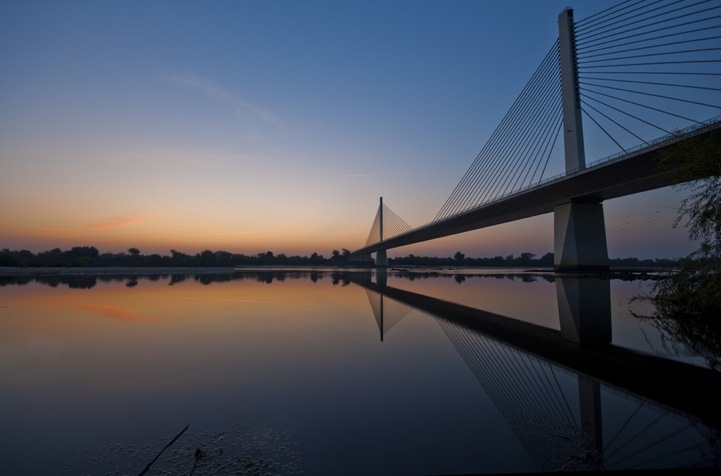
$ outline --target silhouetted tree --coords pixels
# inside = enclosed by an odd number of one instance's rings
[[[711,368],[721,368],[721,265],[721,135],[715,134],[703,138],[687,139],[670,148],[663,157],[665,164],[671,164],[671,171],[683,184],[679,186],[689,191],[690,195],[682,203],[674,226],[684,225],[688,228],[689,238],[700,242],[700,247],[680,263],[681,267],[667,277],[656,282],[650,296],[642,296],[636,299],[649,299],[655,306],[655,313],[651,316],[641,316],[652,320],[656,326],[705,357]]]
[[[523,265],[529,264],[533,261],[536,255],[532,253],[526,252],[522,253],[519,259],[520,264],[525,264]]]
[[[541,258],[539,262],[539,265],[544,266],[553,266],[554,262],[554,253],[548,253],[544,254]]]
[[[716,134],[702,139],[693,139],[682,142],[667,153],[673,156],[679,156],[684,159],[673,169],[675,174],[683,180],[681,187],[690,191],[690,195],[682,203],[674,227],[683,224],[688,228],[689,238],[700,242],[700,247],[685,260],[680,270],[667,279],[657,282],[655,303],[666,313],[670,313],[672,307],[682,305],[686,314],[717,316],[721,313],[721,135]]]
[[[71,256],[78,257],[83,257],[94,258],[99,255],[99,251],[93,246],[84,246],[80,247],[73,247],[69,252]]]
[[[319,264],[323,262],[324,258],[316,252],[313,252],[309,259],[310,263],[313,264]]]

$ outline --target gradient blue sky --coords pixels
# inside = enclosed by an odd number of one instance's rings
[[[616,2],[551,0],[465,1],[22,1],[4,0],[0,8],[0,248],[40,250],[88,245],[115,252],[137,246],[142,252],[168,254],[171,248],[191,254],[207,249],[250,254],[271,250],[277,253],[330,255],[331,250],[364,246],[380,197],[412,227],[431,221],[558,36],[556,19],[565,6],[574,7],[578,20]],[[664,189],[604,203],[610,257],[681,257],[694,249],[684,230],[671,228],[683,194],[675,189]],[[390,251],[390,255],[425,254],[448,256],[459,250],[470,256],[492,256],[532,252],[540,255],[553,250],[552,215],[544,216]],[[603,151],[587,150],[588,161],[603,158]]]

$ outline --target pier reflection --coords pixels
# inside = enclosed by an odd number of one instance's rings
[[[610,280],[594,277],[586,277],[560,276],[555,279],[561,335],[564,339],[586,347],[593,347],[604,346],[611,342],[612,337],[610,284]]]
[[[721,387],[721,378],[717,372],[616,347],[611,341],[611,313],[609,280],[566,276],[555,279],[561,332],[481,310],[388,286],[385,271],[373,280],[369,274],[352,275],[352,282],[366,289],[382,337],[415,308],[433,316],[475,377],[487,393],[539,468],[545,471],[570,470],[574,471],[674,467],[681,461],[692,461],[717,468],[721,462],[719,440],[718,391]]]

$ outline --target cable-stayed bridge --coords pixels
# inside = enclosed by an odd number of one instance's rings
[[[710,147],[718,155],[721,133],[721,0],[627,0],[577,22],[570,7],[559,14],[559,37],[431,223],[413,228],[381,202],[365,246],[350,253],[353,260],[370,261],[371,253],[376,253],[375,265],[388,265],[386,250],[543,214],[554,212],[554,265],[556,269],[601,269],[609,267],[602,201],[660,188],[700,177],[681,177],[672,170],[692,152]],[[593,150],[617,150],[613,155],[587,162],[586,143],[594,145]]]

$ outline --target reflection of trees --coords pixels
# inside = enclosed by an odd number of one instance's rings
[[[335,276],[337,280],[343,273],[319,271],[297,271],[287,270],[222,272],[214,273],[178,272],[166,272],[150,274],[94,274],[89,270],[81,274],[33,275],[13,276],[0,276],[0,286],[25,285],[32,283],[37,283],[53,287],[57,287],[61,285],[76,289],[88,289],[94,287],[98,281],[105,283],[124,283],[126,287],[131,288],[136,286],[143,281],[156,282],[162,280],[167,280],[170,286],[192,280],[203,285],[236,281],[250,280],[267,283],[271,283],[275,281],[281,282],[287,279],[309,279],[315,283],[327,276]]]
[[[26,285],[35,280],[33,277],[23,276],[0,276],[0,287],[8,286],[13,285]]]
[[[170,276],[170,280],[169,285],[171,286],[184,281],[187,279],[187,276],[180,274],[173,274]]]
[[[168,280],[168,285],[175,285],[190,279],[204,285],[234,281],[251,280],[267,283],[289,279],[303,280],[307,279],[315,283],[325,278],[330,278],[333,284],[347,285],[352,278],[356,280],[371,280],[371,270],[337,270],[331,269],[295,270],[291,269],[247,270],[238,270],[230,272],[196,272],[189,270],[185,272],[167,271],[144,274],[138,273],[96,274],[87,268],[80,274],[67,274],[10,276],[0,277],[0,286],[15,285],[24,285],[34,282],[54,287],[65,285],[77,289],[93,287],[97,281],[108,283],[112,282],[125,283],[127,287],[134,287],[141,281],[156,282],[160,280]],[[440,278],[453,279],[460,284],[471,278],[519,280],[525,282],[532,282],[542,279],[552,283],[555,279],[553,275],[545,274],[471,273],[445,273],[432,271],[396,270],[390,272],[396,278],[412,281],[421,279]]]
[[[82,275],[60,276],[52,275],[54,276],[36,276],[0,277],[0,286],[17,285],[23,286],[35,282],[49,286],[54,288],[63,285],[67,286],[72,289],[89,289],[94,287],[97,283],[99,277],[91,275]]]
[[[370,280],[373,272],[368,269],[304,269],[300,268],[296,269],[256,269],[216,271],[188,268],[181,270],[173,268],[123,273],[121,269],[96,273],[92,269],[84,268],[73,273],[61,271],[57,274],[37,275],[28,274],[20,276],[0,276],[0,286],[15,285],[23,285],[35,282],[55,287],[61,285],[71,286],[77,288],[87,287],[87,278],[92,277],[94,281],[125,283],[129,288],[144,280],[152,282],[167,280],[170,286],[189,280],[193,280],[204,285],[234,281],[251,280],[267,283],[289,279],[308,279],[314,283],[329,277],[334,284],[348,283],[351,277],[355,280]],[[393,278],[411,281],[427,279],[454,279],[459,285],[474,279],[507,280],[531,283],[541,279],[552,284],[556,277],[551,273],[457,272],[453,270],[412,269],[395,268],[387,271]],[[643,273],[635,277],[626,274],[615,276],[624,279],[648,279]]]
[[[471,278],[484,279],[505,279],[513,281],[518,280],[525,282],[534,282],[541,279],[551,283],[555,281],[554,275],[549,273],[535,273],[531,272],[517,273],[506,273],[502,272],[494,273],[489,273],[481,272],[475,273],[471,272],[455,273],[450,270],[448,272],[423,270],[403,269],[395,270],[394,276],[398,278],[406,279],[410,281],[425,279],[433,279],[442,278],[453,279],[460,284]]]
[[[67,282],[68,286],[73,289],[89,289],[94,287],[97,283],[97,278],[94,276],[90,276],[82,275],[80,276],[72,276]]]

